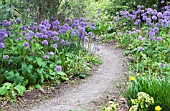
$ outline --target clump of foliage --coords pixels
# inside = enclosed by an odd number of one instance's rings
[[[97,60],[95,60],[95,56],[87,51],[88,47],[92,42],[96,42],[95,39],[95,35],[91,31],[95,29],[95,24],[90,21],[85,21],[87,19],[83,18],[77,19],[72,20],[66,20],[65,24],[62,25],[57,19],[51,23],[47,20],[42,21],[40,24],[33,22],[30,24],[24,25],[20,19],[12,20],[11,21],[5,20],[1,23],[0,36],[0,84],[1,88],[0,95],[3,96],[9,95],[9,91],[13,93],[15,88],[21,96],[22,95],[25,87],[27,88],[31,86],[38,86],[48,82],[48,83],[52,81],[58,84],[73,77],[78,76],[83,78],[86,77],[91,68],[93,63],[96,64],[101,63]],[[86,28],[90,29],[89,32],[86,32]],[[3,84],[6,84],[9,83],[8,86]]]
[[[155,106],[160,105],[162,108],[162,110],[170,110],[169,106],[169,102],[170,97],[167,91],[170,91],[170,89],[165,86],[169,86],[170,68],[169,64],[170,58],[170,53],[169,48],[170,40],[169,31],[170,27],[169,20],[170,15],[169,10],[170,10],[170,6],[164,6],[162,12],[151,8],[146,8],[146,9],[142,6],[138,5],[136,10],[130,11],[124,10],[126,11],[120,11],[115,18],[115,23],[118,28],[117,31],[117,36],[115,37],[119,44],[126,49],[125,54],[129,60],[129,66],[130,74],[134,76],[136,80],[132,79],[128,86],[128,90],[123,93],[129,104],[131,106],[132,104],[130,100],[135,99],[138,92],[144,92],[150,95],[155,100],[154,104],[148,107],[148,110],[154,110]]]
[[[165,110],[170,110],[169,105],[170,97],[168,93],[170,89],[165,86],[170,85],[169,81],[170,73],[170,52],[169,48],[170,40],[170,31],[169,33],[170,25],[170,6],[163,7],[166,3],[166,1],[154,1],[156,5],[151,5],[147,4],[151,7],[147,8],[144,8],[149,6],[138,5],[137,7],[125,9],[111,15],[109,11],[105,14],[110,14],[109,18],[112,23],[116,28],[115,40],[118,42],[121,47],[125,48],[125,54],[128,58],[129,62],[128,61],[129,66],[130,80],[127,86],[128,86],[127,90],[123,91],[123,95],[127,100],[130,107],[133,105],[131,99],[137,99],[137,95],[140,91],[149,94],[154,99],[154,103],[148,107],[148,111],[154,110],[155,108]],[[140,107],[136,107],[138,111]],[[161,3],[162,8],[159,7]],[[125,6],[122,1],[123,6],[127,7]],[[110,8],[111,10],[115,8]],[[136,4],[133,5],[136,6]]]

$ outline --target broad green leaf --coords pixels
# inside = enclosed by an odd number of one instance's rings
[[[43,62],[42,58],[38,57],[36,57],[37,64],[40,66],[42,66],[42,62]]]
[[[16,89],[20,95],[21,97],[23,95],[26,90],[26,88],[25,87],[21,85],[18,85],[13,88]]]
[[[0,95],[5,95],[7,92],[7,88],[3,86],[4,87],[0,87]]]

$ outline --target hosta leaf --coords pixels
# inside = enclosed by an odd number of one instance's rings
[[[38,57],[36,57],[37,64],[40,66],[42,66],[42,62],[43,62],[42,58]]]
[[[0,95],[5,95],[7,92],[7,88],[3,86],[4,87],[0,87]]]
[[[12,81],[13,81],[14,77],[14,73],[15,72],[11,71],[10,72],[6,74],[6,76],[7,80]]]
[[[25,87],[21,85],[18,85],[13,88],[16,89],[20,95],[21,97],[23,95],[26,90],[26,88]]]

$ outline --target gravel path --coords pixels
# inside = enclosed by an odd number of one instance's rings
[[[102,58],[103,64],[98,67],[97,71],[94,71],[94,74],[82,83],[74,87],[67,90],[59,97],[53,98],[50,100],[45,101],[40,104],[40,105],[32,107],[33,108],[28,109],[24,109],[24,111],[63,111],[74,110],[91,111],[100,111],[96,109],[95,108],[94,101],[100,98],[104,95],[109,91],[111,90],[114,92],[116,92],[115,87],[113,90],[113,85],[117,84],[118,82],[116,81],[123,79],[124,75],[124,63],[123,50],[117,49],[116,49],[113,47],[108,46],[104,45],[100,45],[99,48],[101,50],[96,53]]]

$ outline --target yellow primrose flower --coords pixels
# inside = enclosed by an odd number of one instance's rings
[[[155,107],[155,110],[158,111],[162,111],[160,110],[162,109],[159,105]]]
[[[135,77],[131,76],[130,75],[130,80],[133,81],[135,80]]]

